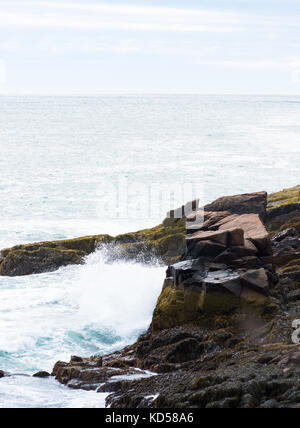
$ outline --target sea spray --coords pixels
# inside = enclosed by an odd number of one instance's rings
[[[88,355],[109,352],[136,340],[139,333],[148,328],[156,301],[162,286],[165,268],[155,265],[143,265],[131,262],[119,261],[107,263],[107,249],[102,249],[89,256],[84,265],[65,267],[56,272],[15,278],[1,278],[0,318],[1,322],[0,341],[0,369],[12,372],[22,372],[30,374],[36,370],[51,370],[53,363],[59,359],[68,359],[71,354]]]
[[[80,269],[73,295],[79,304],[79,318],[87,325],[97,325],[102,329],[112,330],[116,335],[125,338],[135,335],[149,326],[155,304],[162,287],[165,268],[160,266],[154,258],[151,266],[123,260],[112,261],[109,246],[100,249],[88,257],[84,266]]]
[[[103,354],[108,353],[134,342],[140,333],[148,328],[156,301],[162,286],[165,268],[155,264],[147,265],[119,260],[114,262],[108,261],[108,249],[100,249],[88,257],[84,265],[65,267],[56,272],[15,278],[2,277],[1,281],[0,318],[1,323],[0,338],[0,368],[13,374],[20,373],[30,375],[39,370],[50,371],[57,360],[68,360],[72,354],[84,355]],[[100,407],[104,405],[103,397],[94,400],[83,392],[76,394],[72,390],[66,391],[52,380],[38,380],[22,376],[14,376],[0,381],[0,406],[9,405],[25,407],[38,407],[47,402],[49,407],[73,407],[74,403],[86,407],[94,404]],[[47,396],[47,390],[54,400]]]

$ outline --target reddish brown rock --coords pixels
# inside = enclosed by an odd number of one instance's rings
[[[186,237],[187,242],[192,241],[211,241],[218,244],[226,246],[226,247],[231,245],[235,246],[244,245],[244,233],[242,228],[229,228],[225,230],[209,231],[199,231]]]
[[[192,233],[197,230],[214,230],[214,225],[226,217],[232,214],[228,211],[222,212],[207,212],[203,210],[199,210],[195,213],[190,214],[187,218],[187,234]]]
[[[244,231],[245,240],[249,241],[258,249],[260,254],[264,256],[272,254],[272,246],[270,236],[262,222],[257,214],[246,214],[242,215],[232,215],[225,218],[215,225],[215,226],[219,228],[219,231],[223,231],[230,230],[234,228],[238,228]]]
[[[207,211],[228,211],[234,214],[247,214],[254,213],[259,215],[264,222],[266,217],[267,201],[267,192],[259,192],[257,193],[245,194],[241,195],[222,197],[218,199],[214,202],[206,206],[205,209]]]

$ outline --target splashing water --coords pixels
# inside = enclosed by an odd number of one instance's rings
[[[87,258],[85,265],[67,267],[52,273],[15,278],[2,278],[0,287],[1,291],[0,310],[1,325],[0,336],[0,368],[5,371],[30,375],[39,370],[51,370],[57,360],[69,360],[71,354],[85,356],[108,353],[134,342],[139,334],[149,326],[154,306],[161,289],[164,276],[164,268],[157,265],[150,266],[124,262],[107,263],[107,254],[105,250],[99,250]],[[36,406],[40,408],[41,400],[36,392],[41,384],[31,378],[17,376],[0,380],[0,408],[9,402],[26,407],[26,397],[30,395],[31,389],[33,402],[27,402],[32,407],[36,396]],[[76,398],[65,389],[51,381],[43,381],[49,386],[41,388],[44,396],[49,388],[49,397],[45,397],[45,403],[49,400],[49,406],[68,407]],[[83,392],[77,397],[82,407],[91,407],[90,395]],[[55,394],[56,388],[62,399],[52,401],[51,394]],[[7,393],[13,394],[8,400]]]

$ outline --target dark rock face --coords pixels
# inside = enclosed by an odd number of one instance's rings
[[[47,378],[51,376],[48,372],[42,371],[40,371],[33,375],[33,377],[38,378]]]
[[[5,375],[4,371],[0,370],[0,379],[4,377]]]

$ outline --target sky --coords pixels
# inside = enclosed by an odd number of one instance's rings
[[[67,95],[109,93],[300,93],[300,0],[94,0],[0,0],[0,94],[32,94]]]

